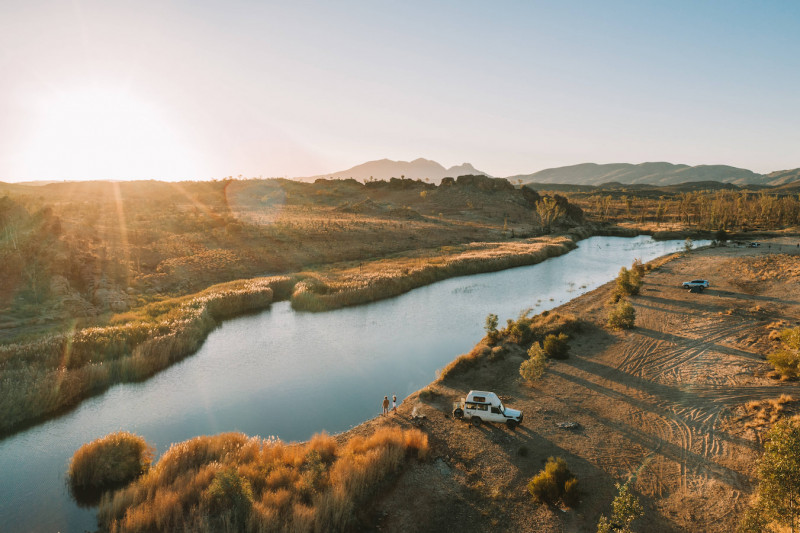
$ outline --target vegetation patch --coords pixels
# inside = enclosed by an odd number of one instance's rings
[[[782,379],[791,380],[796,380],[800,375],[800,327],[783,329],[779,334],[781,342],[781,347],[767,355],[767,360],[773,367],[775,371]]]
[[[796,532],[800,524],[800,456],[797,452],[800,448],[800,418],[779,420],[770,430],[765,437],[764,453],[758,464],[758,475],[759,483],[755,505],[748,512],[739,528],[743,532],[751,532],[784,531],[786,527]]]
[[[0,389],[0,410],[5,414],[0,419],[0,435],[33,420],[56,413],[106,389],[116,383],[142,380],[193,353],[220,320],[237,314],[266,308],[272,303],[274,290],[284,290],[291,280],[288,276],[237,281],[214,286],[197,294],[155,302],[135,311],[112,316],[108,325],[79,329],[63,334],[52,335],[32,342],[0,345],[0,378],[5,385]]]
[[[354,437],[342,444],[326,434],[318,434],[305,444],[287,444],[275,439],[252,438],[234,433],[198,437],[172,446],[149,472],[128,486],[104,497],[97,512],[101,526],[113,532],[129,532],[190,530],[200,532],[231,531],[348,531],[358,527],[356,512],[387,477],[398,470],[407,459],[426,459],[428,452],[427,436],[416,429],[382,428],[368,437]]]
[[[560,501],[569,506],[574,506],[578,503],[579,497],[578,480],[568,469],[566,461],[562,458],[549,457],[547,461],[545,468],[530,480],[528,484],[528,491],[534,500],[540,503],[545,503],[553,505]]]
[[[634,307],[627,299],[621,299],[610,309],[607,323],[610,328],[615,330],[632,329],[635,327],[635,320],[636,316]]]
[[[80,447],[71,458],[68,470],[68,479],[73,493],[80,499],[81,495],[115,488],[128,483],[149,470],[153,455],[153,448],[141,437],[128,432],[120,431],[95,440]]]
[[[550,257],[561,255],[577,247],[571,239],[563,237],[530,239],[518,242],[478,243],[454,247],[449,246],[388,259],[366,262],[350,268],[322,270],[307,274],[307,278],[296,285],[291,300],[293,308],[306,311],[323,311],[370,302],[402,294],[415,288],[453,277],[489,272],[538,263]]]

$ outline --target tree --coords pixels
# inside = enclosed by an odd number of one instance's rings
[[[784,419],[776,423],[767,434],[764,454],[759,462],[758,473],[760,481],[758,492],[760,504],[766,517],[773,520],[779,524],[790,528],[793,533],[797,532],[800,524],[800,421]]]
[[[498,323],[498,316],[495,314],[490,314],[486,316],[485,326],[485,330],[490,340],[493,341],[497,340],[499,334],[497,329]]]
[[[564,210],[554,198],[548,197],[544,197],[535,204],[536,211],[542,226],[547,233],[550,232],[552,224],[562,216],[564,215]]]
[[[548,363],[546,354],[538,342],[534,342],[528,352],[529,358],[522,362],[519,369],[520,374],[527,382],[532,383],[541,378],[546,370]]]
[[[685,239],[684,250],[684,251],[688,253],[689,252],[693,249],[693,243],[692,238],[688,237]]]
[[[610,520],[605,515],[601,515],[598,525],[597,533],[632,533],[631,525],[635,519],[643,515],[643,510],[641,505],[637,498],[630,493],[628,483],[621,485],[617,483],[618,494],[612,502],[612,515]]]

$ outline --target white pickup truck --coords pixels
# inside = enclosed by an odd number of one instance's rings
[[[523,415],[521,411],[505,407],[494,392],[472,390],[468,393],[467,397],[453,403],[453,418],[471,421],[473,425],[478,426],[484,421],[491,422],[505,423],[511,430],[523,422]]]

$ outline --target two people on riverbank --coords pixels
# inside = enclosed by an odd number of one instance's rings
[[[389,401],[388,396],[384,396],[382,404],[383,410],[382,414],[385,416],[389,413],[389,405],[390,405]],[[392,407],[392,412],[396,412],[397,404],[397,396],[393,394],[391,403]]]

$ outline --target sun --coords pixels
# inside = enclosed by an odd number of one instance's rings
[[[60,91],[38,101],[31,126],[31,134],[22,158],[26,175],[41,179],[164,179],[195,178],[198,170],[197,158],[193,157],[173,125],[165,119],[165,113],[156,106],[123,89],[91,87]]]

